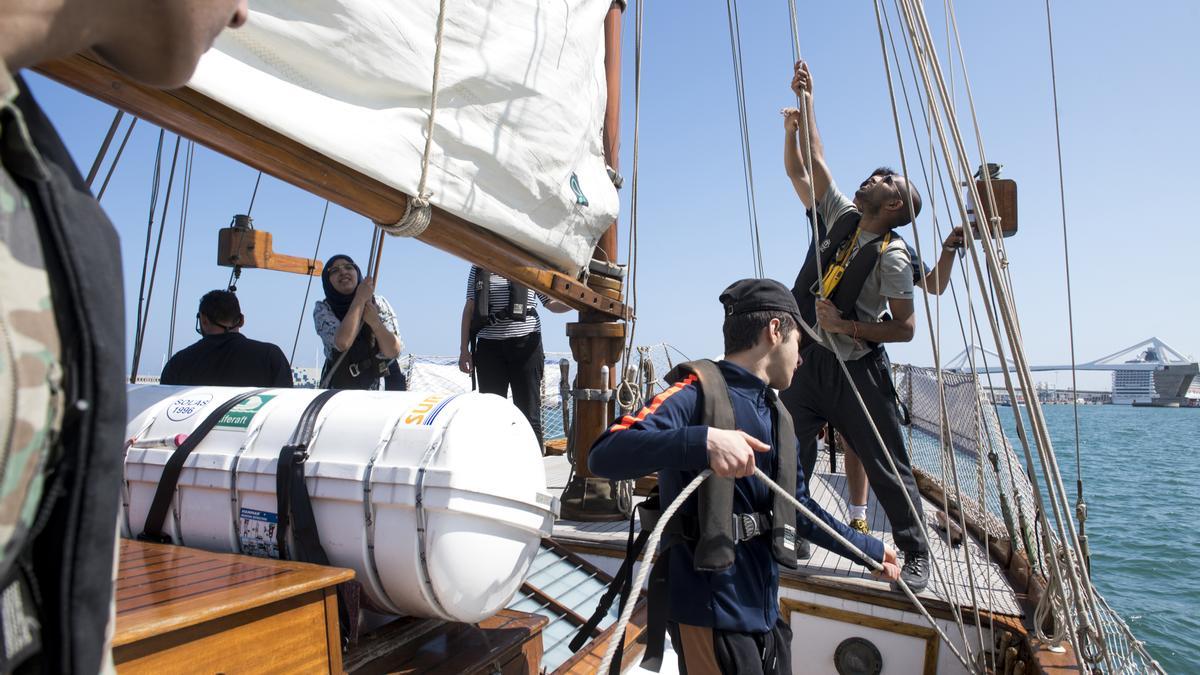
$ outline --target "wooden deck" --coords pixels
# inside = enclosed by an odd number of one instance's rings
[[[927,533],[936,570],[929,587],[919,595],[932,606],[977,606],[983,610],[1002,615],[1021,616],[1022,611],[1017,598],[999,566],[990,560],[982,544],[968,536],[958,547],[949,545],[945,534],[932,525],[940,508],[924,500]],[[903,592],[887,583],[874,579],[866,568],[819,547],[814,547],[814,555],[797,570],[783,570],[783,586],[794,580],[810,589],[815,585],[827,584],[841,588],[852,588],[876,595],[889,595],[905,603],[909,602]],[[560,520],[555,523],[554,536],[556,540],[581,550],[623,557],[629,526],[627,521],[605,522],[581,522]],[[829,472],[826,463],[811,480],[813,497],[829,512],[845,522],[849,520],[846,496],[845,474]],[[547,484],[551,490],[561,491],[566,485],[570,469],[565,457],[545,457]],[[867,520],[872,534],[894,547],[889,523],[878,503],[872,496]],[[972,598],[970,578],[975,578],[976,599]]]

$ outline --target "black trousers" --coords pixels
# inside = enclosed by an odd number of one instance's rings
[[[533,429],[538,441],[540,450],[544,453],[544,446],[541,416],[541,392],[544,373],[544,354],[540,332],[535,332],[525,336],[500,340],[478,339],[473,358],[479,389],[482,393],[490,393],[506,397],[511,387],[514,404],[522,411]]]
[[[689,658],[691,675],[706,675],[718,669],[723,675],[791,675],[791,648],[792,632],[790,626],[780,617],[770,631],[763,633],[745,633],[673,624],[669,624],[672,642],[678,657],[679,674],[689,675]]]
[[[897,546],[904,552],[927,551],[922,535],[923,517],[914,517],[905,500],[905,491],[921,515],[922,503],[914,478],[901,427],[890,372],[875,353],[845,363],[886,446],[881,448],[833,352],[814,344],[801,351],[802,363],[796,373],[791,386],[780,397],[792,416],[798,441],[799,460],[807,480],[811,478],[817,459],[817,433],[827,421],[848,440],[864,467],[872,489],[890,521]],[[898,480],[891,470],[884,452],[890,452],[900,475]]]

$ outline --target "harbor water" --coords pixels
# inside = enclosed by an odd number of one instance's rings
[[[1200,409],[1135,408],[1111,405],[1079,406],[1083,493],[1089,509],[1085,528],[1090,541],[1093,581],[1107,601],[1126,619],[1134,633],[1169,673],[1200,673],[1200,579],[1195,571],[1200,560],[1200,441]],[[1043,407],[1064,481],[1074,507],[1076,472],[1073,411],[1071,405],[1047,405]],[[1000,420],[1019,454],[1011,408],[1000,407]]]

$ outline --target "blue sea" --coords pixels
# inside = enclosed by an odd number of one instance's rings
[[[1144,640],[1152,656],[1170,673],[1200,673],[1200,509],[1200,409],[1166,409],[1105,405],[1079,407],[1083,490],[1088,509],[1086,528],[1090,543],[1093,582],[1112,607],[1122,615],[1138,638]],[[1064,481],[1074,507],[1076,472],[1073,411],[1071,405],[1048,405],[1043,407]],[[1016,437],[1011,408],[1001,408],[1001,421],[1014,445]]]

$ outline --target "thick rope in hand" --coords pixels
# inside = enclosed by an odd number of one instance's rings
[[[617,622],[603,659],[597,673],[606,673],[611,665],[618,645],[623,640],[625,632],[642,589],[654,561],[661,536],[667,524],[690,495],[713,473],[711,469],[705,469],[687,485],[663,512],[650,536],[644,549],[646,557],[641,563],[631,588],[631,594]],[[876,561],[847,540],[831,526],[819,518],[807,507],[756,467],[753,475],[760,479],[773,491],[784,497],[800,514],[833,538],[875,573],[884,570],[882,563]],[[969,673],[976,670],[951,641],[903,579],[896,582]]]
[[[631,594],[624,606],[608,644],[600,666],[596,672],[602,674],[608,672],[614,658],[617,648],[624,640],[626,628],[653,563],[662,534],[670,520],[686,500],[712,473],[712,469],[705,469],[687,485],[663,512],[646,543],[644,550],[646,558],[640,564],[637,575],[631,587]]]
[[[435,49],[432,79],[430,110],[427,123],[426,136],[421,165],[421,173],[417,193],[408,199],[405,212],[398,222],[390,225],[378,223],[379,228],[390,235],[404,237],[418,237],[426,230],[431,221],[430,193],[427,189],[427,184],[437,106],[446,8],[446,0],[440,0],[435,37]]]

